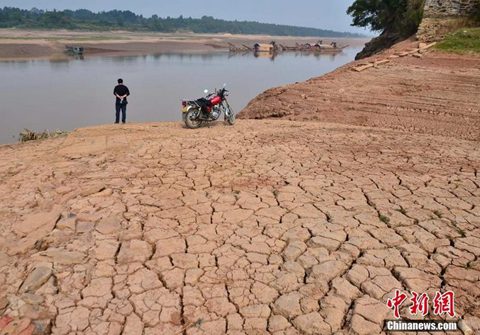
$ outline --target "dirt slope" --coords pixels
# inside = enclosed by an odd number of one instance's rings
[[[302,120],[331,122],[363,126],[384,127],[408,131],[457,137],[472,140],[480,140],[480,56],[459,55],[431,52],[420,59],[411,56],[393,59],[390,63],[358,73],[351,70],[352,67],[366,61],[355,62],[324,76],[301,83],[271,89],[258,96],[243,110],[240,117],[247,118],[282,118],[292,120]],[[413,42],[405,42],[374,59],[383,59],[389,54],[412,47]]]
[[[480,148],[465,140],[382,129],[308,122],[240,120],[234,128],[220,125],[192,131],[173,123],[99,127],[77,130],[67,137],[19,145],[0,147],[0,313],[0,329],[3,313],[14,316],[33,319],[36,326],[52,323],[52,334],[189,334],[379,334],[384,320],[393,318],[385,303],[395,289],[422,292],[453,289],[456,295],[456,312],[475,330],[480,332],[480,261]]]

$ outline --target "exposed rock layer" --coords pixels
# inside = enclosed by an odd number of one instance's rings
[[[470,19],[473,14],[480,6],[480,0],[426,0],[425,2],[423,18],[418,31],[417,35],[420,40],[425,41],[441,40],[446,34],[462,27],[470,25]]]

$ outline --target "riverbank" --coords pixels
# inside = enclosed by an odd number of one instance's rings
[[[426,53],[392,58],[390,56],[407,52],[417,47],[419,42],[405,41],[382,53],[373,57],[351,63],[322,77],[313,78],[305,82],[270,89],[257,97],[242,111],[240,117],[253,119],[274,118],[302,121],[332,122],[351,125],[390,128],[407,132],[415,132],[447,136],[479,141],[480,135],[480,54],[454,54],[442,52],[431,49]],[[358,73],[352,69],[362,63],[380,61],[379,65]],[[388,60],[387,64],[381,64],[383,60]]]
[[[473,330],[480,330],[480,316],[478,308],[480,193],[478,171],[480,164],[480,148],[462,139],[383,129],[314,122],[295,122],[283,120],[241,120],[233,127],[218,124],[193,131],[174,123],[114,125],[78,129],[66,137],[0,147],[0,285],[0,313],[22,318],[24,328],[31,319],[38,328],[50,326],[53,334],[205,334],[274,334],[291,333],[314,334],[380,334],[384,320],[394,317],[385,302],[398,289],[418,292],[454,290],[456,312]]]
[[[68,58],[64,53],[65,45],[73,44],[85,46],[85,56],[95,55],[114,56],[125,56],[170,53],[207,53],[228,51],[229,42],[236,45],[246,44],[252,46],[255,42],[268,43],[274,40],[281,44],[293,45],[297,43],[315,42],[322,38],[316,37],[294,37],[254,35],[208,34],[178,33],[169,34],[159,33],[144,33],[120,31],[92,32],[76,32],[63,30],[45,31],[40,31],[9,29],[0,29],[0,60],[7,60],[41,58]],[[340,45],[363,46],[367,40],[350,38],[325,38],[324,40],[336,40]]]

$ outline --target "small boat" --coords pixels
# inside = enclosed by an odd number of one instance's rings
[[[84,47],[78,46],[72,46],[66,45],[65,47],[65,51],[68,53],[76,55],[83,55],[84,51]]]
[[[255,53],[271,53],[269,54],[275,53],[278,51],[278,47],[276,43],[273,41],[270,43],[255,43],[253,49]]]

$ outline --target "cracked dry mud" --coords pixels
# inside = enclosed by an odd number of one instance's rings
[[[77,130],[67,137],[0,148],[0,314],[31,321],[37,327],[53,334],[306,334],[380,334],[384,319],[393,317],[385,302],[395,289],[422,292],[454,290],[457,311],[476,332],[480,327],[480,177],[480,150],[476,142],[443,137],[341,125],[279,121],[241,121],[234,127],[219,125],[193,131],[172,123],[99,127]]]

